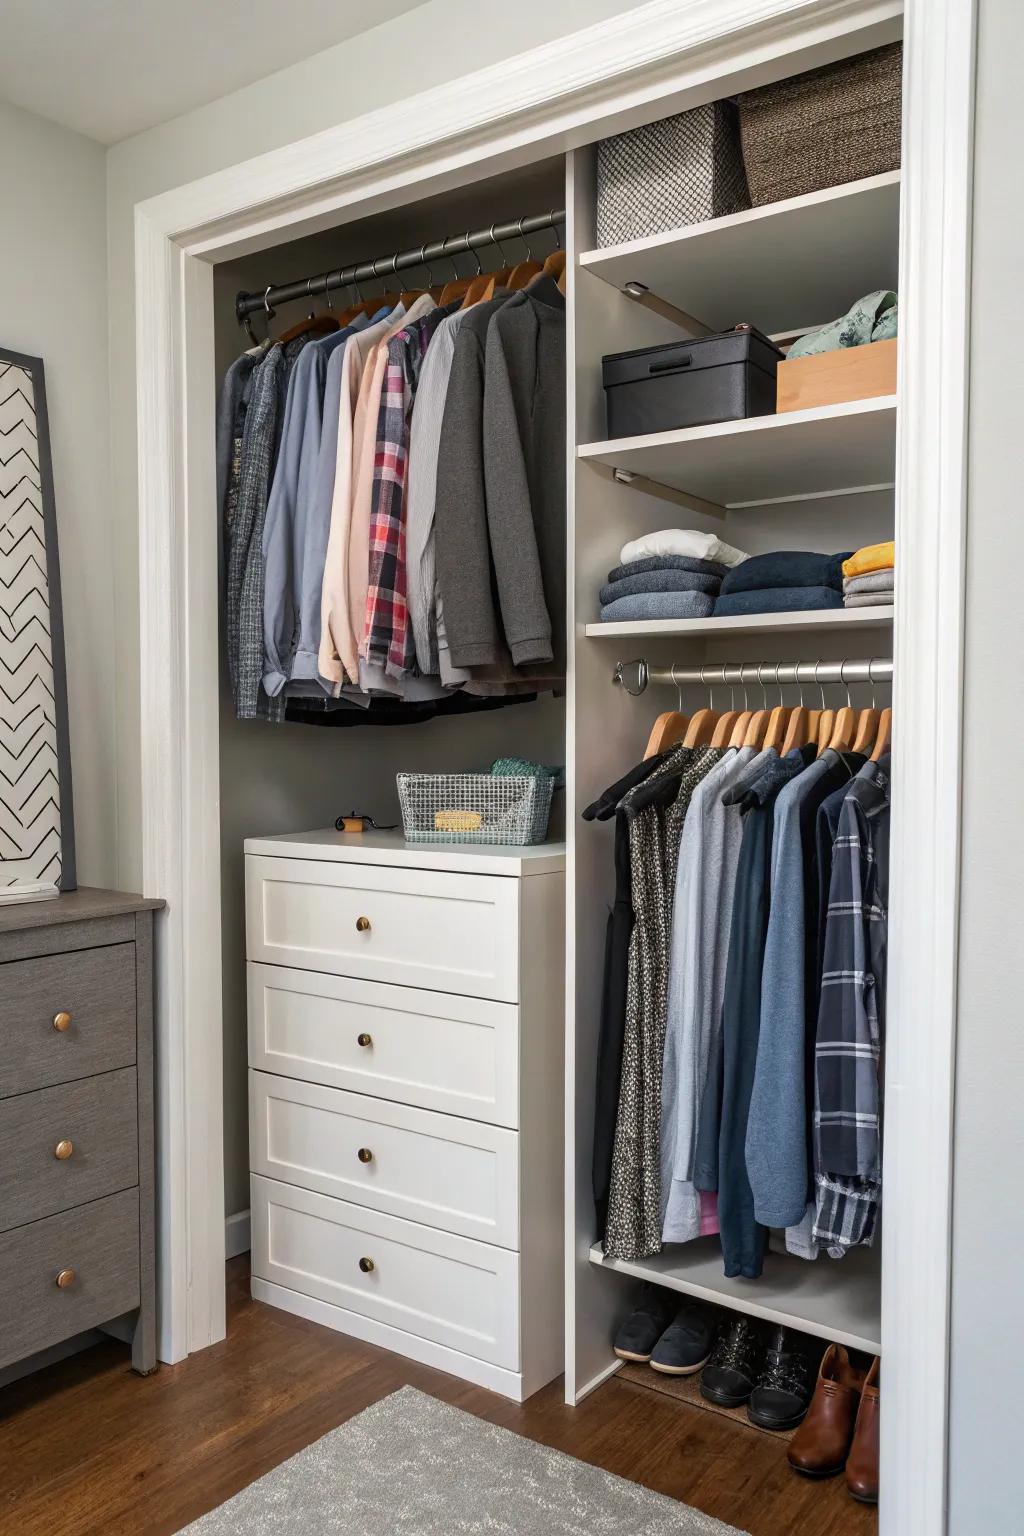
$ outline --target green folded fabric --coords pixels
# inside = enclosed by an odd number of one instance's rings
[[[787,354],[788,359],[816,355],[841,348],[858,346],[895,337],[898,333],[898,301],[895,291],[879,290],[858,299],[846,314],[824,326],[801,337],[792,345]]]

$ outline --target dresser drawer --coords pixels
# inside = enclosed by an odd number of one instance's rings
[[[140,1300],[139,1231],[139,1197],[134,1188],[0,1235],[0,1367],[38,1351],[138,1307]],[[57,1276],[64,1274],[70,1281],[66,1288],[58,1287]]]
[[[255,1176],[252,1180],[252,1273],[258,1277],[509,1369],[519,1370],[520,1356],[517,1284],[518,1256],[508,1251],[435,1230],[316,1193]]]
[[[0,1098],[82,1078],[136,1063],[135,947],[132,942],[3,964],[0,968]],[[55,1027],[58,1014],[64,1028]]]
[[[246,855],[247,952],[249,960],[510,1002],[518,998],[518,923],[519,879]]]
[[[516,1250],[519,1245],[518,1194],[518,1135],[512,1131],[250,1070],[250,1143],[252,1172],[434,1227]]]
[[[136,1068],[131,1067],[89,1079],[0,1100],[0,1232],[131,1187],[138,1183],[138,1136]]]
[[[249,962],[248,971],[249,1065],[258,1069],[513,1128],[518,1124],[519,1071],[518,1006]]]

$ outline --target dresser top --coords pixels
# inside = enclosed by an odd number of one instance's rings
[[[75,891],[36,901],[25,901],[0,904],[0,934],[87,920],[126,916],[143,910],[160,910],[164,905],[163,901],[99,888],[81,887]]]
[[[331,827],[307,832],[246,839],[244,846],[246,854],[361,864],[388,865],[456,872],[524,877],[561,871],[565,865],[565,844],[549,843],[519,847],[487,844],[408,844],[400,832],[368,831],[361,833],[340,833]]]

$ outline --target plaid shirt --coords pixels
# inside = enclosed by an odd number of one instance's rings
[[[837,1257],[853,1246],[872,1242],[880,1194],[881,1172],[881,1120],[879,1064],[883,1034],[886,967],[890,800],[888,771],[873,763],[854,779],[841,807],[830,881],[817,1035],[814,1128],[816,1176],[815,1237]]]
[[[369,541],[369,575],[362,656],[385,667],[389,676],[398,677],[415,668],[415,645],[407,607],[405,500],[410,428],[413,402],[426,349],[438,325],[452,309],[436,308],[418,322],[394,335],[389,341],[377,425]]]

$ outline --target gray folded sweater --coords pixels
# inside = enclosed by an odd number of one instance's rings
[[[601,607],[600,618],[605,622],[701,618],[710,616],[714,610],[716,598],[703,592],[651,592],[621,597]]]
[[[721,587],[721,578],[687,571],[667,570],[627,576],[611,581],[600,589],[599,601],[603,606],[624,597],[648,593],[699,592],[717,596]]]

